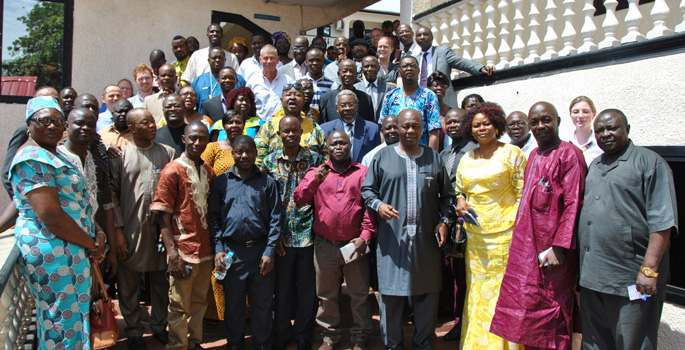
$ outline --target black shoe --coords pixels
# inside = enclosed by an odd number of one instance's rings
[[[164,345],[168,344],[170,341],[168,335],[168,331],[164,330],[160,330],[162,331],[153,331],[153,338],[157,340],[159,342]]]
[[[443,336],[443,340],[446,341],[459,341],[460,339],[462,330],[461,323],[454,325],[454,327],[447,333]]]
[[[128,337],[127,341],[126,342],[127,346],[130,350],[134,350],[147,349],[146,345],[142,337],[143,336],[136,336],[134,337]]]
[[[311,340],[307,340],[301,339],[302,340],[297,340],[297,349],[300,350],[312,350]]]

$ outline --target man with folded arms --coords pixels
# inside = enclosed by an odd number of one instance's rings
[[[369,294],[369,261],[366,252],[368,242],[376,236],[376,219],[364,206],[361,194],[361,185],[366,175],[368,168],[351,160],[350,155],[351,142],[344,131],[334,131],[328,139],[327,143],[330,159],[324,164],[309,171],[295,190],[293,197],[297,205],[304,205],[314,200],[314,218],[313,229],[316,234],[314,245],[314,264],[316,271],[316,287],[319,304],[316,321],[323,330],[323,343],[318,350],[333,350],[341,338],[339,303],[339,295],[341,276],[345,277],[354,324],[351,330],[351,340],[354,345],[353,350],[368,350],[367,342],[372,329],[370,309],[367,301]],[[345,263],[340,247],[353,243],[357,259]]]

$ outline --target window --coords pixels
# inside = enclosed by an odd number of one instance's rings
[[[2,0],[2,31],[0,35],[2,47],[0,54],[2,83],[0,95],[0,102],[6,102],[25,103],[32,94],[36,87],[45,86],[51,86],[57,89],[70,85],[71,79],[72,30],[73,16],[73,0]]]

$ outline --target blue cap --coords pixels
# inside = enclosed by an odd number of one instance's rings
[[[30,117],[37,112],[43,109],[48,108],[53,108],[57,110],[64,116],[63,112],[59,103],[57,99],[49,96],[40,96],[29,100],[27,104],[26,121],[27,123]]]

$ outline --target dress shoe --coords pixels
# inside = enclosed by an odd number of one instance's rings
[[[443,340],[446,341],[459,341],[460,339],[462,330],[461,323],[454,325],[454,327],[447,333],[443,336]]]
[[[368,350],[368,347],[366,343],[360,342],[354,343],[353,350]]]
[[[164,330],[159,330],[161,331],[153,331],[153,338],[155,339],[162,344],[166,345],[167,344],[169,343],[168,331]]]
[[[309,340],[299,339],[301,340],[297,340],[297,349],[300,350],[312,350],[311,341]]]
[[[136,350],[147,349],[146,345],[142,337],[143,336],[135,336],[133,337],[128,337],[127,342],[126,340],[127,347],[131,350]]]
[[[319,350],[333,350],[335,349],[335,345],[324,341],[318,349]]]

